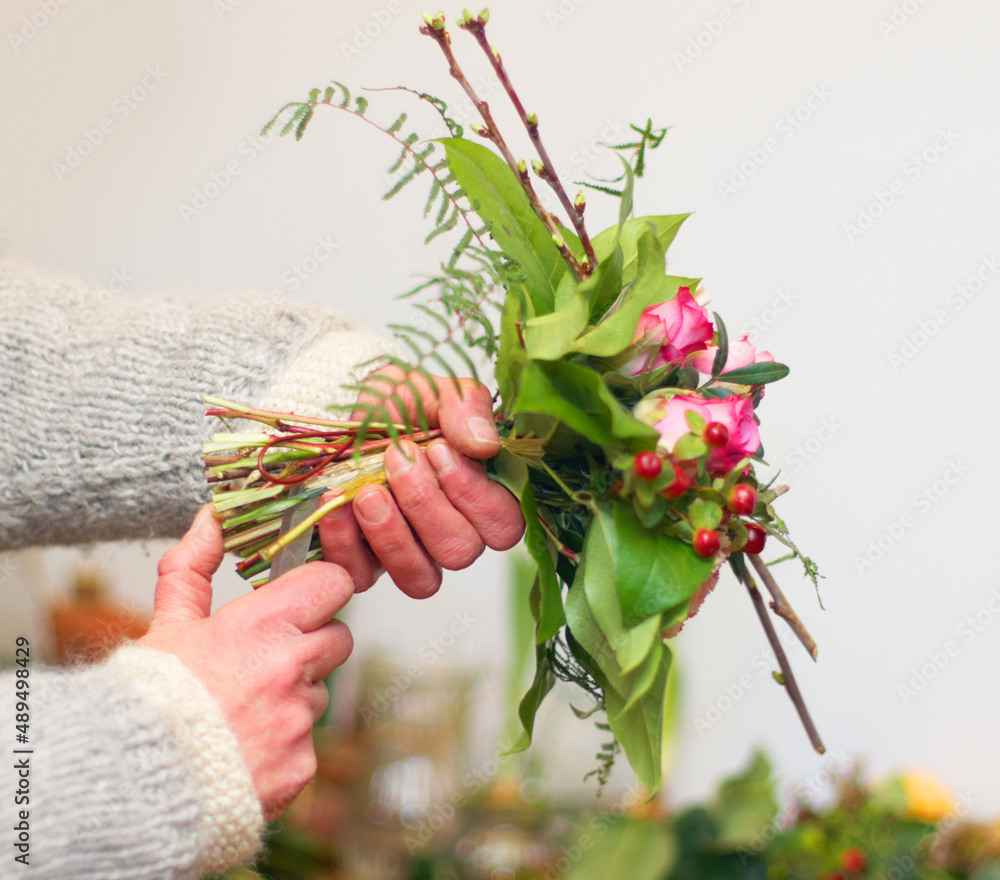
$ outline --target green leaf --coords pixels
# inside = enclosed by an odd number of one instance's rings
[[[548,657],[548,646],[540,643],[536,648],[536,670],[534,678],[528,690],[520,702],[518,713],[523,729],[518,739],[507,753],[509,754],[523,751],[529,747],[531,743],[535,718],[539,707],[555,683],[555,677],[551,669]]]
[[[505,298],[500,329],[500,337],[494,373],[505,413],[509,412],[516,397],[522,371],[527,362],[527,356],[524,350],[518,329],[519,324],[523,324],[523,305],[531,302],[516,291],[508,291]]]
[[[565,264],[548,231],[534,212],[516,176],[501,158],[484,146],[459,138],[440,139],[450,163],[449,167],[469,199],[476,204],[476,212],[488,226],[497,244],[506,255],[517,261],[526,278],[525,284],[537,314],[553,311],[555,286],[565,271]]]
[[[640,241],[640,253],[639,272],[618,309],[580,337],[573,347],[576,351],[599,357],[611,357],[622,352],[631,345],[639,319],[646,308],[668,301],[674,297],[680,287],[696,284],[698,280],[663,275],[663,252],[655,237],[648,230]]]
[[[631,506],[618,498],[609,506],[603,504],[588,530],[584,551],[588,566],[591,560],[609,561],[625,627],[634,626],[646,619],[686,602],[713,571],[713,562],[697,555],[691,546],[673,537],[647,531],[636,518]]]
[[[712,369],[712,377],[718,376],[724,368],[728,358],[728,334],[724,322],[717,312],[713,312],[718,340],[718,349],[713,360]]]
[[[532,613],[530,601],[532,593],[540,590],[536,564],[525,554],[519,550],[504,557],[510,567],[508,601],[511,661],[507,687],[507,699],[512,720],[520,697],[519,689],[523,686],[528,670],[529,659],[535,655],[536,615]],[[511,731],[511,739],[518,731]]]
[[[652,226],[662,249],[665,253],[673,241],[680,227],[690,214],[677,215],[652,215],[634,218],[625,222],[620,228],[621,232],[618,237],[619,227],[610,227],[591,239],[598,261],[604,260],[619,244],[623,251],[622,284],[626,284],[635,278],[638,266],[638,241],[646,230]]]
[[[708,448],[704,441],[699,437],[694,434],[688,433],[679,438],[674,447],[673,452],[675,458],[681,461],[692,460],[698,458],[706,453]]]
[[[723,511],[721,506],[715,502],[699,498],[693,501],[689,508],[689,519],[694,529],[716,529],[722,521]]]
[[[653,681],[644,696],[628,706],[628,699],[613,689],[606,691],[606,703],[608,723],[623,749],[633,770],[643,784],[655,795],[661,784],[661,754],[666,686],[671,662],[671,651],[664,646],[662,650],[662,659]]]
[[[690,428],[692,433],[700,435],[704,432],[706,425],[704,418],[699,414],[692,410],[687,410],[685,414],[686,421]]]
[[[600,262],[594,272],[577,287],[587,295],[590,317],[602,315],[618,298],[622,290],[622,278],[623,256],[621,248],[615,248],[605,260]]]
[[[540,596],[536,642],[540,644],[552,638],[566,622],[561,591],[550,551],[548,537],[539,521],[535,497],[531,488],[528,468],[523,460],[505,448],[491,462],[494,479],[506,488],[519,500],[526,523],[525,543],[528,551],[538,568]]]
[[[789,369],[786,365],[773,362],[761,362],[748,365],[719,375],[718,380],[724,382],[747,385],[761,385],[779,380],[788,375]]]
[[[562,361],[530,361],[521,376],[521,386],[513,408],[514,413],[524,412],[551,415],[591,441],[609,450],[623,445],[633,452],[654,448],[659,435],[656,430],[636,420],[604,385],[599,375],[591,369]]]
[[[649,669],[641,667],[628,675],[622,675],[613,646],[623,647],[623,630],[606,633],[598,623],[588,597],[587,588],[580,589],[581,584],[590,585],[603,618],[613,617],[614,589],[606,589],[609,582],[607,561],[600,563],[585,553],[577,578],[569,592],[566,609],[570,635],[567,640],[579,662],[592,673],[604,692],[609,725],[622,747],[630,764],[643,783],[654,792],[659,788],[661,773],[661,748],[664,717],[664,702],[671,657],[671,652],[656,639],[659,663],[653,676],[648,675]],[[643,690],[642,695],[629,701],[636,684]]]
[[[559,310],[535,317],[526,322],[524,326],[524,340],[526,353],[528,358],[540,360],[559,360],[570,350],[580,334],[586,327],[589,313],[587,297],[580,284],[575,290],[566,306]]]

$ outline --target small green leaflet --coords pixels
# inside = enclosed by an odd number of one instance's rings
[[[786,365],[774,362],[758,362],[721,374],[717,377],[718,381],[739,384],[756,386],[780,380],[789,374],[789,369]]]

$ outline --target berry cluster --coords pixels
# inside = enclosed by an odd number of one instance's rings
[[[723,476],[712,477],[706,472],[705,461],[711,450],[723,447],[729,442],[729,430],[718,421],[697,426],[702,429],[688,436],[701,442],[688,448],[701,455],[682,459],[678,455],[679,448],[672,454],[649,451],[638,452],[626,468],[622,494],[634,494],[635,507],[641,521],[649,527],[667,519],[666,529],[688,541],[700,556],[710,558],[724,548],[731,552],[761,553],[768,531],[756,521],[744,521],[742,517],[753,518],[759,504],[770,502],[772,493],[762,498],[752,475],[746,474],[746,467],[738,467]]]

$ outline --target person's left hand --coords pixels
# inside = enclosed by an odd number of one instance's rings
[[[450,378],[436,377],[437,396],[423,377],[412,375],[428,425],[442,428],[443,438],[434,441],[424,450],[406,441],[387,450],[385,458],[389,487],[373,486],[362,489],[350,507],[341,508],[322,519],[318,527],[325,560],[343,566],[353,578],[356,592],[369,588],[385,570],[404,593],[416,599],[433,595],[441,585],[442,569],[458,570],[469,566],[485,549],[508,550],[520,540],[525,526],[518,501],[504,488],[487,476],[482,460],[496,455],[502,445],[493,418],[491,397],[487,388],[471,379],[460,379],[458,388]],[[392,367],[377,371],[379,376],[392,376],[398,382],[397,391],[412,420],[417,422],[417,405],[400,369]],[[389,416],[398,420],[399,414],[393,406]]]

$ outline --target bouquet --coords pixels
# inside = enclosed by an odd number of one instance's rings
[[[350,421],[267,412],[208,397],[211,416],[257,421],[270,431],[218,433],[204,451],[227,547],[244,557],[237,567],[246,578],[263,575],[277,551],[371,482],[384,481],[383,450],[402,437],[425,444],[436,436],[421,415],[410,419],[396,402],[418,375],[428,387],[457,379],[453,359],[475,376],[474,351],[493,361],[501,451],[489,464],[491,476],[518,497],[527,523],[525,545],[536,568],[529,604],[537,625],[535,677],[518,710],[523,730],[517,749],[529,746],[537,708],[558,678],[578,683],[593,699],[579,717],[602,711],[612,737],[599,756],[602,782],[620,747],[638,776],[654,792],[659,785],[665,691],[672,658],[669,642],[715,584],[725,562],[746,587],[780,664],[774,678],[788,690],[816,750],[824,748],[809,717],[751,569],[771,592],[771,610],[790,625],[815,660],[816,647],[759,556],[767,543],[779,544],[816,583],[817,566],[797,549],[773,504],[786,488],[758,480],[754,466],[764,461],[757,412],[767,387],[789,371],[743,337],[730,340],[723,319],[707,312],[697,278],[672,276],[665,271],[665,254],[688,214],[633,216],[633,189],[667,130],[633,125],[634,140],[610,146],[622,161],[620,176],[582,184],[619,200],[618,223],[592,236],[585,227],[585,191],[570,199],[542,143],[538,117],[525,111],[501,57],[486,37],[488,14],[464,12],[458,22],[486,54],[538,156],[529,164],[517,157],[457,61],[443,14],[425,15],[421,31],[441,48],[452,75],[482,117],[471,140],[440,98],[413,91],[442,115],[452,136],[431,142],[404,131],[406,113],[384,127],[367,117],[368,101],[337,82],[283,108],[268,124],[300,139],[317,109],[339,109],[375,126],[398,145],[388,199],[419,178],[430,182],[425,214],[435,216],[428,241],[455,231],[458,240],[439,273],[407,294],[432,298],[416,306],[438,331],[391,325],[413,358],[390,358],[391,372],[376,370],[360,388],[363,418]],[[288,509],[332,490],[335,497],[279,539],[279,525]],[[565,216],[546,210],[536,188],[551,187]]]

